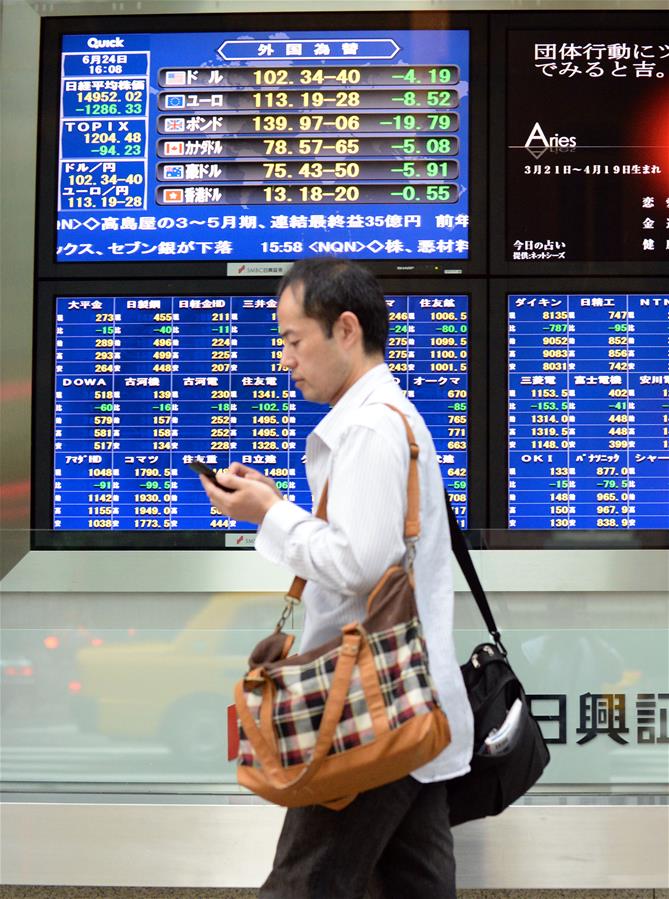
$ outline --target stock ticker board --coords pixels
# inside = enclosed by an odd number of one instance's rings
[[[508,524],[510,529],[669,529],[669,295],[615,294],[601,295],[532,295],[508,297]]]
[[[274,298],[229,296],[127,297],[60,297],[56,300],[53,530],[164,532],[168,530],[255,530],[255,525],[226,518],[211,507],[188,461],[198,459],[217,469],[241,460],[275,479],[283,493],[307,509],[312,502],[304,470],[305,438],[329,408],[304,401],[280,365],[281,347]],[[467,296],[392,296],[387,296],[390,329],[386,359],[396,379],[424,417],[433,436],[444,478],[461,525],[467,523],[468,355],[469,301]]]
[[[61,60],[57,262],[290,260],[302,256],[344,253],[350,258],[392,260],[465,260],[469,251],[468,176],[469,34],[468,30],[341,31],[244,34],[203,33],[92,35],[63,35]]]

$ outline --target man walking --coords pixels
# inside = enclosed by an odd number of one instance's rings
[[[261,899],[399,899],[455,899],[455,867],[448,815],[447,781],[468,771],[472,748],[472,715],[455,655],[452,634],[453,597],[448,528],[441,476],[433,441],[419,413],[404,395],[384,361],[388,324],[387,306],[379,284],[367,270],[353,262],[331,258],[315,258],[297,262],[279,284],[278,323],[284,346],[281,362],[306,400],[332,406],[308,438],[306,452],[307,476],[315,505],[328,480],[327,522],[283,498],[271,479],[237,462],[217,476],[220,484],[235,492],[227,493],[201,478],[211,502],[225,515],[259,524],[256,551],[308,580],[303,596],[305,622],[300,652],[307,651],[334,637],[347,622],[364,619],[368,593],[389,566],[401,563],[405,555],[404,528],[409,451],[401,418],[384,404],[390,403],[407,415],[419,446],[420,531],[414,565],[416,601],[427,644],[431,673],[443,708],[447,715],[453,741],[440,755],[408,776],[362,794],[341,812],[314,805],[287,811],[271,874],[259,893]]]

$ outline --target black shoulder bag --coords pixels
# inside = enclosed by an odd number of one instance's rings
[[[538,780],[549,761],[550,755],[539,726],[532,714],[522,685],[509,664],[507,654],[486,597],[471,559],[464,537],[446,494],[447,509],[453,551],[494,642],[477,645],[461,669],[474,717],[474,749],[470,772],[447,782],[451,826],[499,813],[521,796]]]

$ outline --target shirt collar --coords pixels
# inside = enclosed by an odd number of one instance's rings
[[[336,445],[336,439],[347,422],[350,412],[363,406],[375,389],[384,384],[396,384],[392,375],[386,363],[380,363],[368,371],[356,381],[336,403],[328,413],[317,425],[312,433],[316,435],[331,449]]]

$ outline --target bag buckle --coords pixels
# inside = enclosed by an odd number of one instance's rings
[[[502,654],[504,658],[508,658],[508,653],[501,639],[501,635],[499,631],[495,630],[492,634],[497,650]]]
[[[496,631],[493,635],[495,641],[495,645],[494,649],[490,644],[485,644],[480,647],[480,650],[490,656],[495,656],[495,649],[505,660],[508,656],[507,650],[501,640],[501,635]],[[481,663],[478,658],[479,653],[476,652],[472,654],[470,661],[473,667],[476,668],[481,668]]]
[[[280,632],[290,616],[291,622],[291,627],[293,624],[293,612],[294,608],[300,601],[300,599],[292,596],[289,594],[284,595],[284,608],[280,617],[275,627],[275,632]]]
[[[244,688],[252,691],[263,685],[265,681],[264,673],[262,667],[250,670],[243,678]]]
[[[410,537],[405,539],[406,549],[406,569],[410,574],[413,570],[416,552],[417,537]]]
[[[478,653],[474,653],[471,657],[471,663],[474,668],[478,668],[482,666],[478,659]],[[481,647],[481,650],[491,656],[494,655],[494,650],[488,645],[486,644]]]

